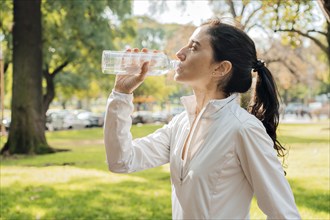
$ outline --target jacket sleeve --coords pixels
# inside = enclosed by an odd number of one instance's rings
[[[169,162],[169,155],[170,149],[169,145],[170,139],[170,126],[166,125],[153,133],[143,138],[132,140],[132,136],[130,131],[132,122],[131,115],[134,109],[132,101],[133,99],[133,94],[124,94],[113,91],[110,95],[108,99],[105,117],[104,128],[104,139],[107,161],[109,170],[118,173],[128,173],[146,169],[162,165]]]
[[[263,212],[267,215],[267,219],[301,219],[294,200],[294,197],[289,184],[285,177],[281,164],[277,157],[276,152],[273,147],[273,141],[266,132],[266,131],[262,124],[253,120],[249,120],[240,127],[239,138],[241,143],[237,150],[238,155],[241,166],[246,177],[252,188],[257,199],[258,205]]]

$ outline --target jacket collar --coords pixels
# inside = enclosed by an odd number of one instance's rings
[[[202,118],[206,118],[216,116],[218,111],[219,111],[227,105],[238,102],[238,94],[235,93],[224,99],[218,99],[210,100],[205,107],[201,110],[202,114]],[[189,116],[193,116],[195,117],[196,106],[197,104],[195,95],[190,95],[192,96],[187,96],[181,97],[181,102],[185,108]]]

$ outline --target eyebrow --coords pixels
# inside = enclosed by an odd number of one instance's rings
[[[201,45],[198,41],[191,39],[191,42],[197,44],[198,46],[202,46]]]

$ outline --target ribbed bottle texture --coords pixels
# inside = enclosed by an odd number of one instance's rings
[[[171,70],[175,70],[179,64],[179,60],[170,60],[166,54],[162,53],[151,53],[139,52],[137,53],[121,51],[116,51],[104,50],[102,56],[102,72],[106,74],[115,74],[130,75],[139,74],[141,71],[141,67],[144,62],[149,61],[149,69],[147,75],[162,75],[167,73]]]

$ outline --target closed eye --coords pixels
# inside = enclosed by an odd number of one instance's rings
[[[189,49],[192,51],[195,51],[197,49],[195,45],[191,45],[190,47],[189,45]]]
[[[200,45],[201,44],[197,41],[193,40],[191,40],[189,45],[189,49],[193,51],[197,50]]]
[[[193,51],[197,50],[198,49],[198,45],[194,42],[192,41],[189,45],[189,49]]]

